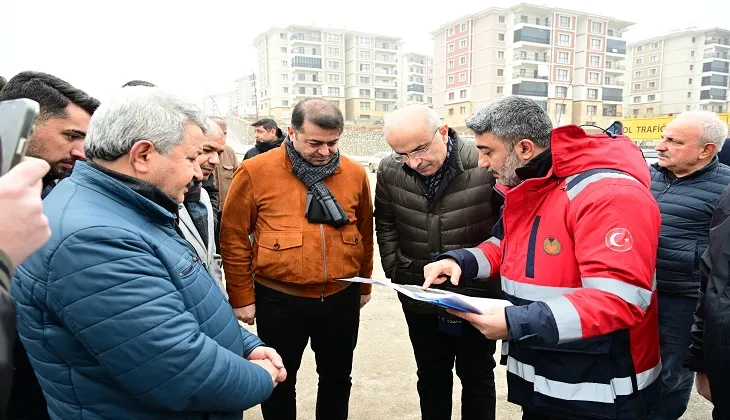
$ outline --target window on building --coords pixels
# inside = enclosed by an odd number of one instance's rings
[[[653,68],[649,70],[649,75],[656,75],[657,73],[657,69],[655,68]]]
[[[282,106],[287,106],[289,105],[289,101],[287,100],[282,100],[281,103]]]
[[[299,87],[298,90],[300,95],[306,94],[306,88],[304,87]]]
[[[461,73],[459,76],[459,81],[461,82],[465,82],[466,80],[466,73]]]
[[[696,41],[696,37],[692,37],[692,43],[695,43]]]
[[[640,103],[641,101],[641,96],[635,96],[633,99],[633,103]]]
[[[455,49],[455,45],[452,43],[448,45],[448,52],[453,52]]]
[[[339,57],[340,53],[340,51],[339,47],[328,47],[328,56],[335,57]]]
[[[563,86],[557,86],[556,89],[556,97],[559,98],[567,98],[567,87]]]
[[[647,114],[652,115],[654,112],[654,108],[647,108],[646,110]]]
[[[328,95],[331,96],[339,96],[340,94],[340,88],[338,87],[329,87],[328,90]]]
[[[460,56],[460,65],[465,65],[467,62],[467,58],[466,56],[462,56],[461,58]]]
[[[453,116],[454,114],[454,108],[449,108],[449,112],[448,110],[449,116]]]
[[[369,64],[360,64],[360,72],[367,72],[367,73],[371,72],[371,65]]]
[[[496,89],[496,93],[498,94],[502,94],[503,92],[503,86],[497,86]]]
[[[369,98],[370,96],[370,90],[368,89],[360,89],[359,93],[361,98]]]
[[[687,98],[691,98],[692,94],[691,92],[687,92]]]
[[[360,84],[369,85],[372,83],[372,80],[370,76],[360,76]]]
[[[654,101],[656,97],[656,95],[652,94],[650,95],[648,95],[648,101]]]
[[[567,16],[560,16],[559,25],[562,28],[571,28],[571,18]]]
[[[641,85],[640,83],[636,83],[633,88],[635,89],[633,90],[639,90],[641,89]]]
[[[503,33],[499,33],[498,36],[498,40],[500,41],[504,41],[505,39],[505,34]]]
[[[288,61],[284,60],[282,60],[281,63],[282,67],[288,67]]]
[[[360,102],[360,110],[370,110],[371,105],[370,102]]]
[[[455,29],[453,28],[449,28],[448,31],[448,36],[453,36],[455,32]]]
[[[461,32],[465,32],[467,29],[467,23],[462,23],[460,27]]]
[[[597,112],[597,106],[593,105],[588,105],[586,108],[586,115],[589,116],[595,116]]]
[[[566,69],[558,69],[557,72],[557,80],[564,81],[568,81],[568,70]]]
[[[284,33],[280,33],[280,39],[286,39],[286,34]]]
[[[466,108],[465,106],[461,106],[460,109],[460,113],[461,115],[465,115],[466,113]]]
[[[693,79],[691,78],[688,79],[688,84],[691,85],[692,85]]]
[[[497,51],[497,58],[500,59],[504,59],[504,51]]]
[[[657,62],[658,60],[658,56],[656,55],[652,55],[650,58],[650,62]]]
[[[655,88],[656,86],[656,82],[652,81],[653,82],[649,82],[648,85],[649,88]]]
[[[365,37],[359,37],[359,45],[362,46],[367,46],[367,47],[371,46],[371,38]]]
[[[657,49],[659,45],[658,42],[654,42],[651,44],[651,48],[653,49]]]
[[[635,60],[635,64],[638,65],[644,64],[643,63],[643,58],[636,58]]]
[[[636,71],[635,73],[635,77],[637,77],[637,78],[642,76],[642,71]]]
[[[360,51],[360,59],[366,60],[370,60],[371,56],[371,52],[366,50],[364,51]]]
[[[691,109],[691,105],[686,105],[686,111],[690,111]]]
[[[338,61],[328,61],[328,68],[331,70],[339,70],[340,68],[340,62]]]
[[[598,34],[602,34],[603,32],[603,24],[600,22],[592,22],[592,33]]]
[[[448,79],[448,84],[453,84],[454,82],[454,76],[449,76]]]
[[[589,72],[589,82],[593,84],[596,84],[600,83],[600,74],[596,72]]]
[[[455,94],[454,92],[450,92],[448,95],[448,99],[449,101],[453,101],[455,98]]]
[[[504,76],[504,69],[497,69],[497,76]]]
[[[463,49],[467,48],[467,41],[468,40],[464,39],[460,41],[460,48]]]
[[[287,87],[283,87],[283,91],[284,93],[288,93],[289,92],[289,88]]]
[[[558,63],[565,64],[569,64],[569,54],[568,52],[564,52],[560,51],[562,52],[558,52]]]
[[[341,79],[339,74],[329,74],[328,76],[328,80],[330,83],[334,83],[339,84]]]
[[[449,69],[454,68],[455,64],[455,63],[453,59],[448,61],[447,65]]]
[[[306,75],[301,73],[297,74],[297,77],[299,81],[303,81],[306,80]]]
[[[505,23],[505,16],[501,15],[499,15],[498,18],[498,22],[501,23]]]
[[[559,34],[558,43],[561,46],[570,46],[570,35],[566,34]]]
[[[460,99],[465,99],[467,96],[467,91],[465,90],[461,90],[460,93]]]
[[[695,55],[695,51],[691,51],[690,53],[691,57],[694,57]]]
[[[388,112],[390,108],[389,105],[390,104],[382,104],[381,106],[381,110],[384,112]]]
[[[289,75],[286,73],[282,73],[281,75],[281,79],[286,81],[287,80],[289,79]]]
[[[590,57],[590,65],[591,67],[600,68],[601,66],[601,58],[600,56],[592,55]]]
[[[287,48],[285,47],[280,47],[280,52],[285,53],[287,53]]]
[[[327,39],[329,43],[339,43],[340,41],[339,35],[337,34],[328,34]]]
[[[556,104],[556,113],[561,114],[565,114],[566,108],[565,104]]]
[[[587,89],[587,99],[592,100],[597,100],[598,98],[598,90],[596,89]]]
[[[636,48],[636,52],[643,52],[644,48],[644,46],[637,46]]]
[[[690,65],[689,68],[691,72],[694,68],[694,65]]]

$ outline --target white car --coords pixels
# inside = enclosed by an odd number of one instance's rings
[[[379,164],[382,159],[386,157],[391,154],[388,152],[379,152],[369,158],[368,161],[367,165],[369,170],[374,173],[378,171]]]

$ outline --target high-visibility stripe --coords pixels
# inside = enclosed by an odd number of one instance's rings
[[[555,323],[558,330],[558,343],[578,340],[583,338],[581,321],[580,316],[575,307],[567,297],[562,295],[549,299],[543,301],[549,307],[552,312]]]
[[[652,296],[652,291],[647,289],[632,285],[617,279],[598,277],[584,277],[582,283],[584,288],[596,289],[616,295],[626,302],[634,305],[646,310],[651,302]]]
[[[489,242],[494,244],[498,247],[501,247],[501,243],[500,239],[496,238],[497,237],[492,236],[485,242]]]
[[[489,261],[482,250],[478,248],[466,248],[465,250],[472,254],[475,257],[478,267],[476,278],[488,278],[491,273],[491,265]]]
[[[633,177],[625,173],[606,170],[597,170],[596,172],[588,176],[571,186],[572,181],[577,181],[577,177],[581,177],[581,174],[566,178],[566,182],[568,183],[566,190],[569,200],[573,200],[578,195],[587,187],[591,184],[607,178],[632,180],[638,183],[639,181]]]
[[[560,296],[566,293],[570,293],[580,288],[560,287],[555,287],[518,282],[503,276],[501,278],[502,291],[507,294],[523,300],[536,301],[542,301]]]
[[[524,380],[534,384],[534,391],[546,396],[567,401],[582,401],[612,404],[617,396],[627,396],[633,393],[631,377],[612,378],[608,384],[591,382],[569,383],[553,380],[536,374],[534,366],[519,361],[510,356],[507,361],[507,371],[518,376]],[[661,362],[652,368],[637,374],[637,389],[641,390],[652,384],[659,376],[661,372]]]

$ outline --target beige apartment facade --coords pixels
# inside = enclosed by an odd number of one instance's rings
[[[434,43],[434,107],[445,121],[457,127],[463,127],[463,119],[491,100],[499,96],[512,94],[530,97],[547,111],[555,125],[576,124],[591,124],[606,126],[621,113],[625,75],[626,42],[622,38],[625,31],[632,23],[581,12],[522,3],[509,8],[491,8],[449,23],[432,32]],[[461,115],[463,109],[467,114]]]
[[[706,110],[721,113],[728,111],[728,95],[730,68],[730,30],[713,28],[711,29],[693,29],[673,32],[663,36],[644,40],[633,43],[629,46],[629,69],[630,85],[625,99],[626,107],[625,117],[647,117],[674,114],[691,110]]]

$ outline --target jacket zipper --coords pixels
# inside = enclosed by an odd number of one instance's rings
[[[666,193],[671,186],[672,184],[670,183],[668,184],[667,184],[664,190],[658,195],[656,199],[658,200],[664,193]]]
[[[328,275],[327,271],[326,252],[326,245],[323,224],[320,224],[320,228],[322,244],[322,250],[323,272],[323,280],[324,280],[320,296],[321,302],[325,301],[324,300],[324,296],[327,279]]]

